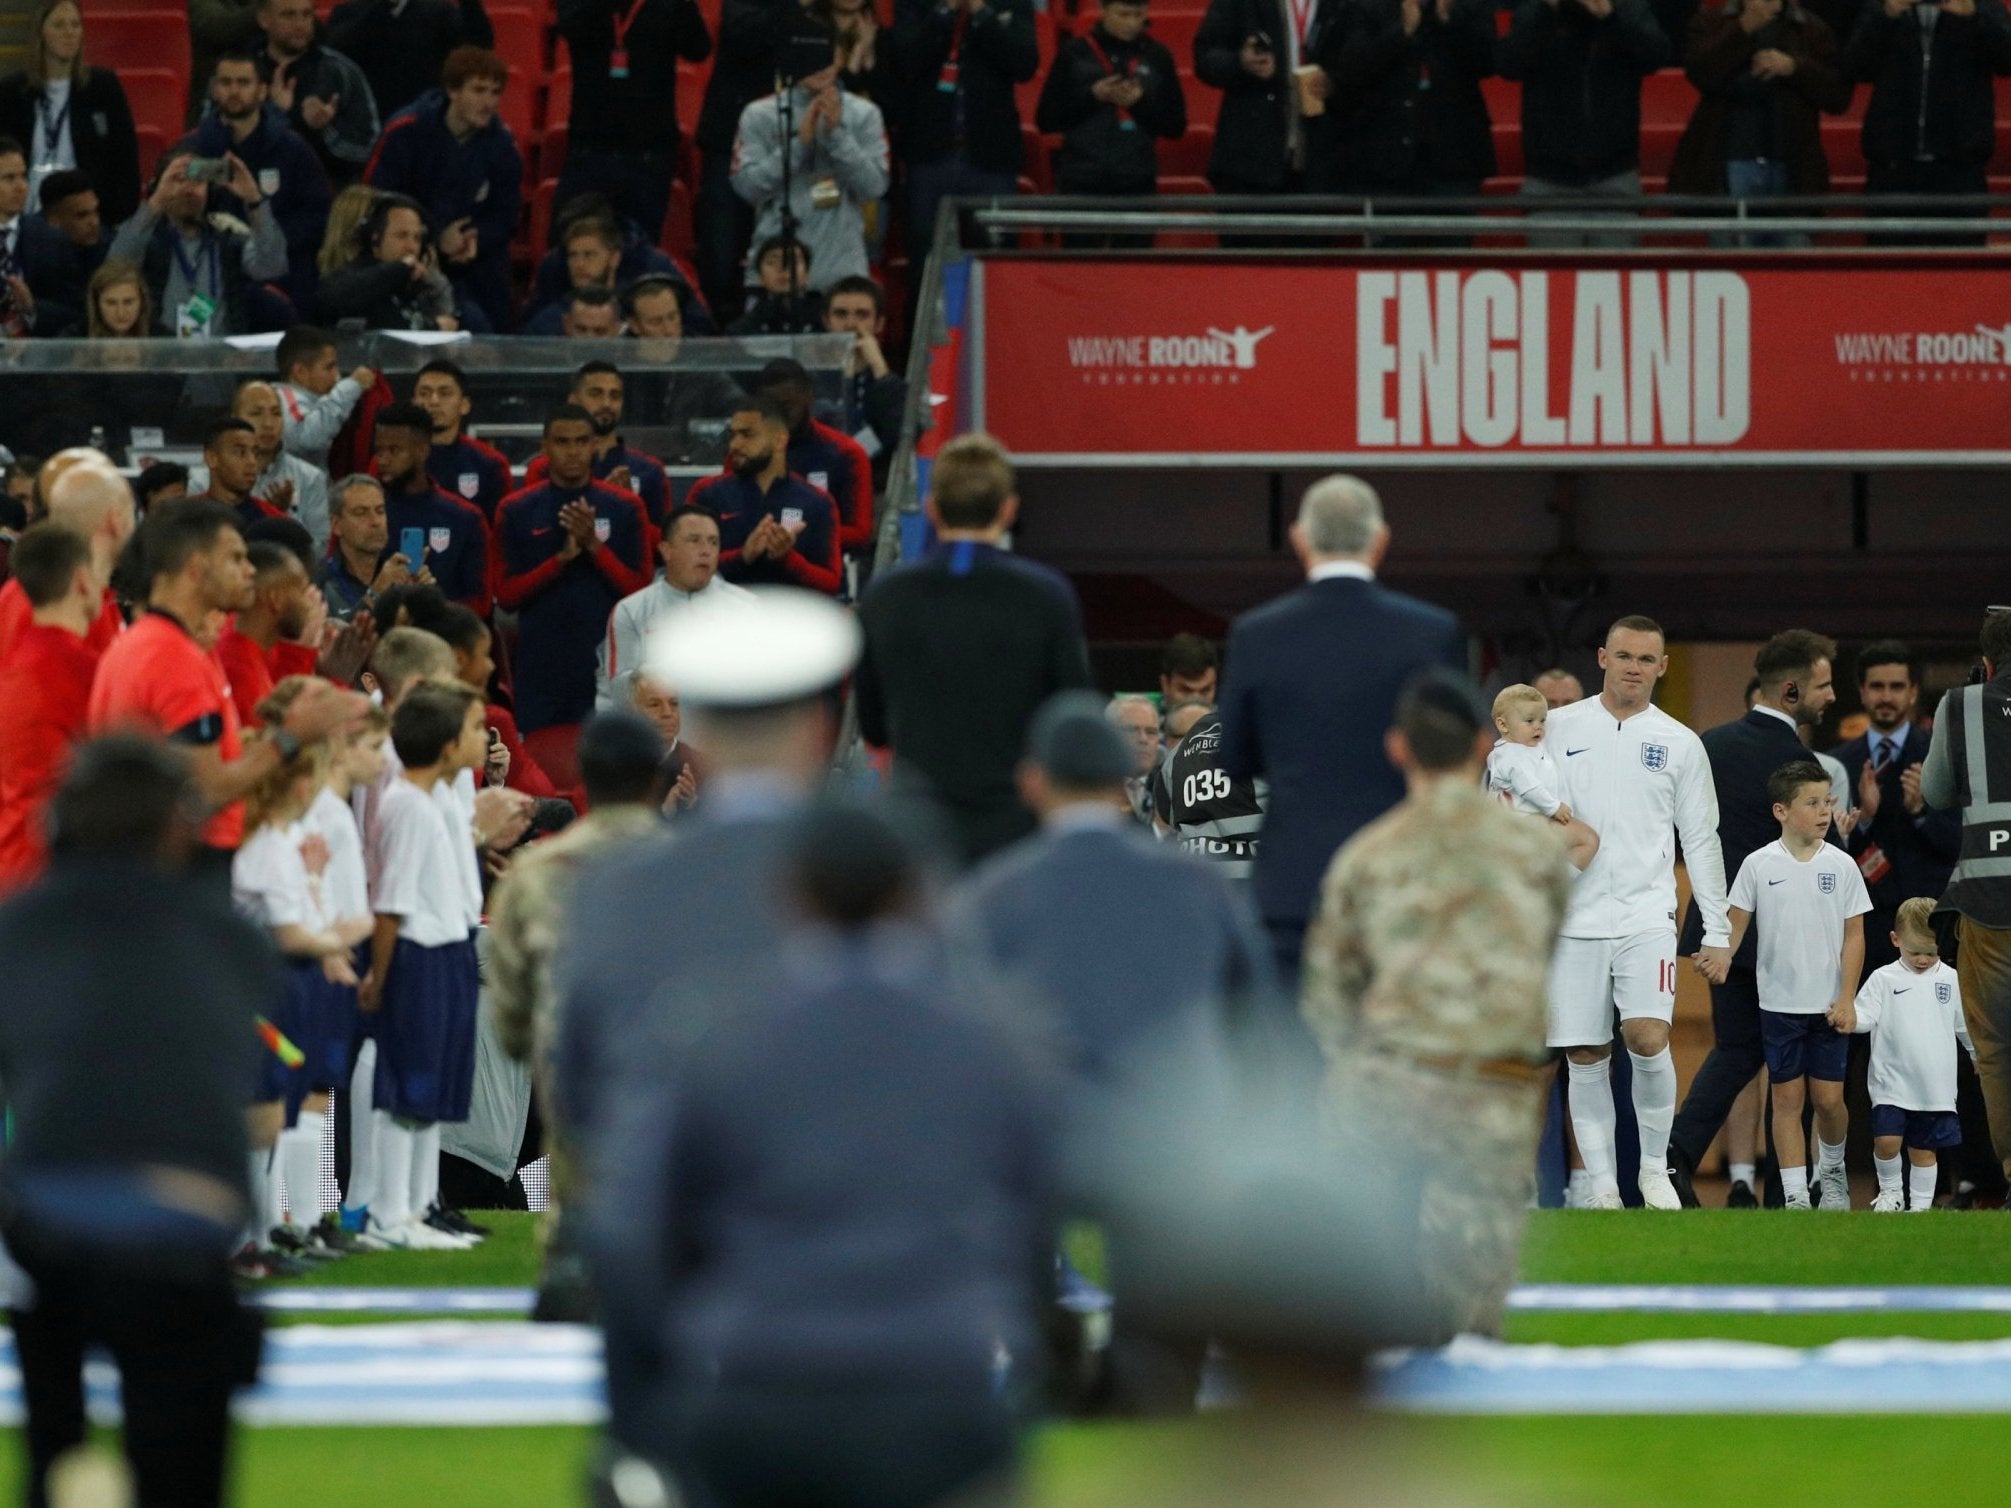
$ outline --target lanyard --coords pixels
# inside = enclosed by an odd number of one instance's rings
[[[206,235],[203,240],[203,248],[197,260],[192,262],[183,251],[181,232],[177,229],[171,233],[170,248],[183,278],[192,291],[197,287],[199,268],[206,267],[212,305],[220,302],[220,258],[216,244]]]
[[[950,48],[940,74],[937,86],[940,91],[955,93],[959,86],[960,58],[968,23],[968,11],[959,9],[955,19]]]
[[[1122,70],[1114,64],[1092,30],[1083,33],[1083,39],[1107,74],[1127,78],[1134,78],[1138,70],[1138,62],[1135,56],[1127,60]],[[1136,129],[1130,109],[1116,106],[1122,129]]]
[[[1300,48],[1303,49],[1311,22],[1313,16],[1318,4],[1318,0],[1287,0],[1290,16]]]
[[[629,75],[629,55],[625,39],[647,0],[634,0],[624,14],[611,16],[613,38],[609,62],[609,74],[612,79],[626,79]]]
[[[37,95],[37,106],[43,130],[43,153],[52,158],[67,127],[76,87],[73,83],[60,111],[52,117],[47,93]]]

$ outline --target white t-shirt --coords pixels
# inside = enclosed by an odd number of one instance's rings
[[[366,867],[358,824],[350,804],[323,786],[304,819],[307,828],[322,835],[329,849],[329,860],[321,882],[324,907],[331,919],[341,920],[371,915]]]
[[[1552,817],[1563,803],[1558,794],[1559,781],[1555,763],[1541,746],[1519,745],[1503,741],[1497,743],[1489,755],[1486,766],[1486,784],[1489,792],[1519,812]]]
[[[1871,1103],[1916,1111],[1953,1112],[1956,1108],[1957,1078],[1956,1041],[1973,1054],[1973,1046],[1965,1025],[1957,972],[1941,961],[1919,974],[1899,959],[1871,973],[1856,995],[1857,1031],[1871,1035],[1868,1086]]]
[[[471,772],[464,772],[469,778],[464,782],[458,775],[454,781],[442,781],[434,786],[432,796],[451,832],[458,840],[455,845],[457,890],[465,921],[465,931],[479,927],[483,912],[481,873],[474,834],[474,791]]]
[[[1825,1014],[1841,990],[1841,953],[1846,920],[1871,910],[1865,884],[1855,862],[1834,845],[1823,843],[1809,859],[1799,860],[1778,840],[1750,854],[1731,888],[1730,905],[1753,914],[1757,925],[1757,977],[1760,1009],[1785,1014]]]
[[[320,893],[321,883],[310,876],[300,848],[310,831],[304,822],[262,826],[250,834],[232,857],[232,899],[240,911],[263,927],[298,926],[317,933],[327,929]]]
[[[459,848],[472,848],[472,836],[463,828],[458,831],[450,813],[451,789],[442,794],[445,781],[426,792],[401,777],[379,792],[373,805],[376,836],[371,904],[377,914],[400,917],[399,937],[430,948],[465,940],[472,928],[467,916]]]
[[[1601,837],[1599,851],[1575,883],[1560,935],[1581,938],[1619,938],[1676,929],[1675,835],[1680,835],[1693,894],[1704,919],[1704,944],[1717,947],[1729,941],[1722,853],[1717,837],[1718,808],[1708,760],[1700,740],[1686,726],[1652,705],[1620,722],[1596,695],[1549,713],[1543,747],[1559,775],[1558,796]]]

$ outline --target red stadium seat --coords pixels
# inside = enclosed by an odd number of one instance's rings
[[[1191,124],[1186,133],[1178,140],[1157,142],[1158,166],[1161,176],[1197,177],[1205,175],[1214,143],[1215,132],[1212,126]]]
[[[1149,33],[1169,49],[1179,72],[1191,72],[1194,66],[1194,38],[1202,19],[1202,12],[1164,13],[1155,6],[1150,17]]]
[[[677,87],[676,106],[680,135],[686,139],[694,138],[710,73],[710,63],[692,63],[680,60],[677,67]]]
[[[186,74],[157,69],[138,69],[120,74],[137,129],[150,128],[159,132],[170,142],[179,139],[184,130],[186,102]],[[151,166],[143,156],[143,169]]]
[[[563,171],[565,155],[569,140],[569,126],[564,122],[546,125],[536,157],[536,179],[559,176]]]
[[[1821,140],[1832,179],[1841,173],[1860,177],[1864,171],[1861,138],[1861,123],[1847,118],[1829,117],[1821,122]]]
[[[542,118],[548,124],[569,122],[573,76],[573,70],[569,61],[555,67],[550,77],[545,110]]]
[[[1698,101],[1697,91],[1680,69],[1669,68],[1649,75],[1643,80],[1641,99],[1641,118],[1644,124],[1674,124],[1679,127],[1687,123]]]
[[[1223,92],[1203,82],[1189,71],[1183,71],[1180,80],[1185,100],[1190,128],[1196,125],[1204,125],[1212,130],[1217,124]]]
[[[538,124],[538,73],[511,66],[499,109],[500,118],[512,133],[527,164],[531,161],[540,136]]]
[[[158,127],[153,125],[136,126],[137,154],[142,180],[151,182],[156,167],[172,139]]]
[[[1520,179],[1525,171],[1519,115],[1511,115],[1505,118],[1497,115],[1493,119],[1492,132],[1497,162],[1496,173],[1502,177]]]
[[[528,215],[528,247],[530,264],[534,266],[542,259],[546,251],[558,181],[556,177],[547,177],[538,184],[530,196]]]
[[[116,70],[124,81],[128,70],[169,71],[186,85],[192,65],[187,9],[93,9],[88,16],[85,35],[86,56],[90,62]]]
[[[695,243],[692,192],[684,181],[674,181],[660,237],[661,247],[675,258],[689,257]]]
[[[1666,177],[1683,130],[1682,123],[1650,123],[1644,120],[1640,132],[1640,169],[1644,176]]]
[[[1021,136],[1024,160],[1021,171],[1037,185],[1037,192],[1044,194],[1053,192],[1053,173],[1052,138],[1043,137],[1028,119],[1021,124]]]
[[[525,71],[533,80],[542,78],[549,71],[548,29],[542,9],[491,6],[487,12],[495,34],[494,50],[508,69]]]
[[[1189,175],[1171,175],[1162,173],[1157,182],[1158,193],[1163,196],[1187,196],[1212,194],[1212,186],[1204,177]],[[1213,248],[1218,244],[1216,234],[1205,232],[1162,232],[1155,237],[1155,245],[1160,248]]]
[[[563,792],[575,790],[581,784],[577,753],[581,728],[577,724],[548,727],[524,734],[525,750],[551,780],[554,786]]]

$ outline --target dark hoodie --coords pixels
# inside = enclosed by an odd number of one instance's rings
[[[1185,133],[1187,121],[1184,97],[1174,60],[1167,48],[1145,32],[1129,43],[1112,38],[1099,23],[1088,33],[1062,42],[1039,98],[1035,121],[1040,132],[1064,136],[1056,161],[1056,186],[1063,193],[1127,195],[1153,193],[1158,173],[1155,139],[1176,140]],[[1137,103],[1126,111],[1096,98],[1091,90],[1103,79],[1114,76],[1128,76],[1145,91]]]

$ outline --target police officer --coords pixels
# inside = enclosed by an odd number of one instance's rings
[[[1216,862],[1226,876],[1247,881],[1256,858],[1268,797],[1267,780],[1230,777],[1219,765],[1223,721],[1219,712],[1212,709],[1201,715],[1169,755],[1162,768],[1167,807],[1165,821],[1178,842],[1190,852]]]
[[[731,612],[692,613],[646,647],[644,667],[652,679],[678,688],[694,742],[707,754],[706,800],[673,833],[643,839],[582,871],[552,968],[559,1013],[553,1068],[554,1102],[572,1137],[584,1195],[579,1232],[605,1328],[611,1440],[619,1451],[658,1456],[667,1430],[666,1361],[659,1338],[666,1301],[661,1248],[653,1247],[663,1200],[664,1086],[704,1026],[681,1002],[761,991],[776,978],[784,922],[779,882],[783,833],[825,775],[837,729],[827,696],[858,659],[859,633],[853,616],[817,594],[768,587]]]
[[[1573,876],[1562,843],[1550,826],[1489,801],[1478,778],[1492,735],[1487,710],[1466,678],[1434,669],[1414,680],[1400,701],[1386,746],[1409,791],[1403,802],[1343,846],[1327,872],[1305,952],[1303,1010],[1326,1054],[1328,1110],[1345,1108],[1356,1124],[1381,1127],[1424,1161],[1420,1223],[1423,1270],[1454,1331],[1499,1334],[1504,1301],[1514,1279],[1542,1111],[1546,972]]]
[[[1944,696],[1934,718],[1932,742],[1920,775],[1920,792],[1927,806],[1937,810],[1962,809],[1960,857],[1936,913],[1957,916],[1957,964],[1964,1008],[1995,1149],[2011,1177],[2011,825],[2004,816],[2011,798],[2011,611],[1998,610],[1986,618],[1980,639],[1985,681],[1952,690]]]

